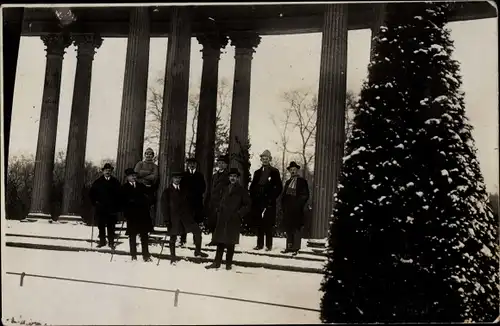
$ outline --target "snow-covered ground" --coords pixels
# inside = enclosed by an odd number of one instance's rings
[[[5,247],[6,236],[2,240],[2,308],[4,325],[9,319],[32,321],[50,324],[221,324],[319,323],[320,283],[323,275],[317,274],[277,271],[260,268],[247,268],[235,266],[233,270],[206,271],[201,264],[182,261],[173,267],[163,259],[158,267],[155,262],[130,261],[130,256],[116,256],[110,263],[110,254],[91,252],[66,252]],[[44,222],[24,223],[10,221],[3,224],[5,233],[44,235],[56,233],[57,236],[80,238],[85,230],[86,239],[91,228],[67,224],[49,224]],[[174,307],[174,293],[73,281],[49,279],[26,276],[21,287],[19,276],[7,272],[33,274],[98,282],[108,282],[120,285],[140,286],[168,290],[180,290],[177,307]],[[39,239],[29,239],[29,243],[38,243]],[[81,242],[80,246],[89,246],[88,242]],[[248,255],[255,259],[262,258],[254,255]],[[128,242],[121,245],[128,249]],[[319,262],[305,261],[309,264]],[[210,297],[210,295],[226,297]],[[280,259],[290,261],[294,259]]]

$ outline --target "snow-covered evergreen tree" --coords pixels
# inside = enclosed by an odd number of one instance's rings
[[[458,62],[452,59],[453,43],[445,26],[450,7],[442,3],[389,4],[385,25],[376,38],[376,55],[370,64],[368,80],[363,85],[354,124],[353,137],[348,141],[330,231],[328,258],[322,289],[321,318],[323,322],[436,322],[492,321],[499,315],[499,294],[497,221],[488,205],[488,198],[476,155],[475,145],[471,133],[472,128],[466,117]]]

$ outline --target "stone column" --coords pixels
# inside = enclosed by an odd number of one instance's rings
[[[313,239],[321,239],[327,237],[330,218],[332,214],[334,193],[337,186],[337,180],[341,166],[344,152],[345,132],[345,125],[346,93],[348,30],[347,22],[348,16],[348,4],[327,4],[324,16],[320,69],[318,100],[314,174],[313,203],[313,217],[311,233]]]
[[[147,96],[149,61],[150,41],[150,21],[149,8],[145,7],[130,8],[130,16],[124,79],[118,145],[115,176],[122,182],[124,181],[124,170],[133,166],[143,158],[143,150],[147,100]]]
[[[47,54],[44,87],[43,91],[40,117],[36,156],[34,171],[33,188],[32,192],[31,205],[28,217],[32,217],[46,219],[51,219],[51,201],[53,174],[55,152],[57,129],[59,104],[62,66],[65,50],[71,43],[70,36],[63,34],[51,34],[40,37],[46,46]]]
[[[167,52],[161,123],[159,159],[159,167],[160,183],[158,201],[161,197],[161,193],[169,183],[170,176],[173,171],[184,171],[186,134],[190,65],[191,43],[191,15],[189,7],[172,7],[171,16],[171,33],[169,37]],[[163,217],[159,210],[157,212],[156,225],[163,225]],[[158,204],[158,209],[162,205]]]
[[[372,38],[371,36],[370,53],[370,61],[374,60],[373,54],[374,56],[374,48],[375,42],[374,44],[373,38],[379,33],[380,27],[384,25],[386,16],[387,4],[388,3],[379,3],[377,4],[373,4],[373,18],[371,28]]]
[[[248,140],[250,98],[251,76],[251,63],[255,49],[260,43],[261,38],[258,34],[251,32],[241,32],[230,35],[231,40],[231,44],[235,46],[235,67],[232,102],[231,112],[230,131],[229,149],[230,157],[230,166],[238,168],[244,177],[244,167],[242,163],[245,159],[240,155],[246,145]],[[242,184],[246,185],[248,180],[241,179]]]
[[[227,45],[228,41],[227,36],[214,33],[199,35],[198,40],[203,47],[203,63],[201,81],[199,104],[195,157],[198,162],[200,171],[204,174],[207,186],[207,190],[211,189],[212,171],[213,171],[215,146],[218,91],[218,74],[221,49]]]
[[[8,171],[8,163],[10,140],[10,131],[12,110],[14,89],[20,42],[24,12],[24,8],[21,7],[17,8],[2,8],[3,18],[3,68],[2,66],[4,78],[3,89],[4,113],[3,117],[4,133],[4,171]],[[4,180],[4,190],[7,186],[7,177]]]
[[[66,157],[65,173],[62,209],[59,219],[72,220],[70,219],[80,220],[81,216],[82,192],[84,187],[85,159],[90,99],[91,85],[92,67],[95,51],[102,45],[103,39],[96,35],[91,34],[85,35],[82,34],[73,36],[75,46],[77,46],[77,61],[74,86],[70,124]]]

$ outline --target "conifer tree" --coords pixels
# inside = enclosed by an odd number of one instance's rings
[[[347,144],[330,230],[328,261],[322,286],[321,318],[323,322],[435,322],[493,321],[499,315],[498,240],[498,223],[488,205],[488,197],[477,159],[475,146],[471,133],[472,128],[465,115],[464,95],[460,90],[459,63],[452,59],[453,43],[445,26],[451,9],[450,5],[441,3],[389,4],[385,24],[375,38],[375,56],[369,67],[369,76],[362,89],[353,127],[353,135]]]

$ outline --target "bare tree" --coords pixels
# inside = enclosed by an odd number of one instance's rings
[[[145,139],[146,145],[155,149],[159,149],[159,141],[161,125],[161,117],[163,102],[163,89],[164,79],[160,76],[149,90],[147,113],[147,121]],[[216,123],[216,133],[215,156],[224,154],[228,146],[229,130],[228,125],[230,110],[230,96],[232,91],[229,83],[226,78],[222,78],[219,82],[218,89],[218,97]],[[186,143],[186,155],[190,156],[194,156],[196,138],[196,134],[199,103],[199,87],[196,87],[196,92],[191,93],[188,100],[188,121]]]
[[[280,172],[284,173],[286,168],[287,160],[289,136],[289,130],[292,126],[291,125],[291,120],[293,111],[289,108],[284,108],[284,117],[281,119],[277,119],[275,115],[273,114],[270,115],[274,125],[279,132],[279,141],[274,142],[279,148],[281,153],[279,161],[273,157],[274,164],[281,167]]]

